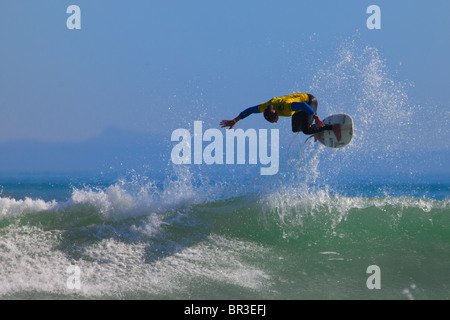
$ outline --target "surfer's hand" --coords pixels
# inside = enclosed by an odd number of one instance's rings
[[[323,122],[319,117],[320,116],[315,115],[314,117],[316,126],[320,127],[324,127],[325,126]]]
[[[237,122],[237,120],[235,119],[231,120],[224,120],[220,122],[221,127],[224,128],[229,127],[229,129],[232,129],[235,125]]]

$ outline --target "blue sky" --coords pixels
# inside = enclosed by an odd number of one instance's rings
[[[174,129],[191,124],[196,120],[203,119],[211,126],[216,126],[220,120],[232,118],[245,108],[296,90],[307,91],[319,66],[336,55],[336,50],[344,41],[354,38],[361,45],[377,48],[394,80],[410,82],[415,85],[407,90],[410,103],[429,106],[438,119],[448,119],[450,110],[449,63],[450,2],[445,0],[427,1],[410,0],[386,1],[349,0],[345,1],[196,1],[90,1],[82,0],[60,1],[23,1],[3,0],[0,5],[0,143],[25,139],[66,142],[80,141],[94,137],[110,127],[141,132],[156,132],[169,135]],[[66,8],[73,3],[81,8],[81,30],[67,30],[66,25]],[[366,29],[367,6],[375,4],[381,7],[381,30]],[[441,137],[436,146],[448,145],[448,137]],[[255,127],[262,124],[254,118],[247,123]],[[449,125],[444,123],[439,126],[443,131]]]

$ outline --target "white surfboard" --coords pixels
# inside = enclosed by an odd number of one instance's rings
[[[319,141],[324,145],[328,147],[335,148],[341,148],[349,144],[353,137],[353,121],[351,115],[340,113],[342,114],[335,114],[328,117],[323,120],[325,125],[341,124],[341,140],[337,141],[335,134],[330,130],[326,130],[320,133],[319,134]]]

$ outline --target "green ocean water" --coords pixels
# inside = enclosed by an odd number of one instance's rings
[[[427,185],[368,185],[360,184],[313,187],[304,185],[278,187],[260,192],[248,188],[223,194],[215,184],[192,184],[192,175],[160,185],[146,180],[77,184],[40,178],[32,181],[4,183],[0,203],[0,298],[5,299],[28,298],[35,299],[272,299],[450,299],[450,185],[431,183]],[[368,289],[369,266],[379,266],[381,289]],[[70,285],[73,268],[78,267],[78,289]],[[224,189],[230,190],[230,185],[226,184]]]

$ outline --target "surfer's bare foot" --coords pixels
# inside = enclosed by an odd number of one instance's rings
[[[332,130],[336,137],[338,141],[338,143],[341,139],[341,128],[340,124],[335,124],[332,126]]]

